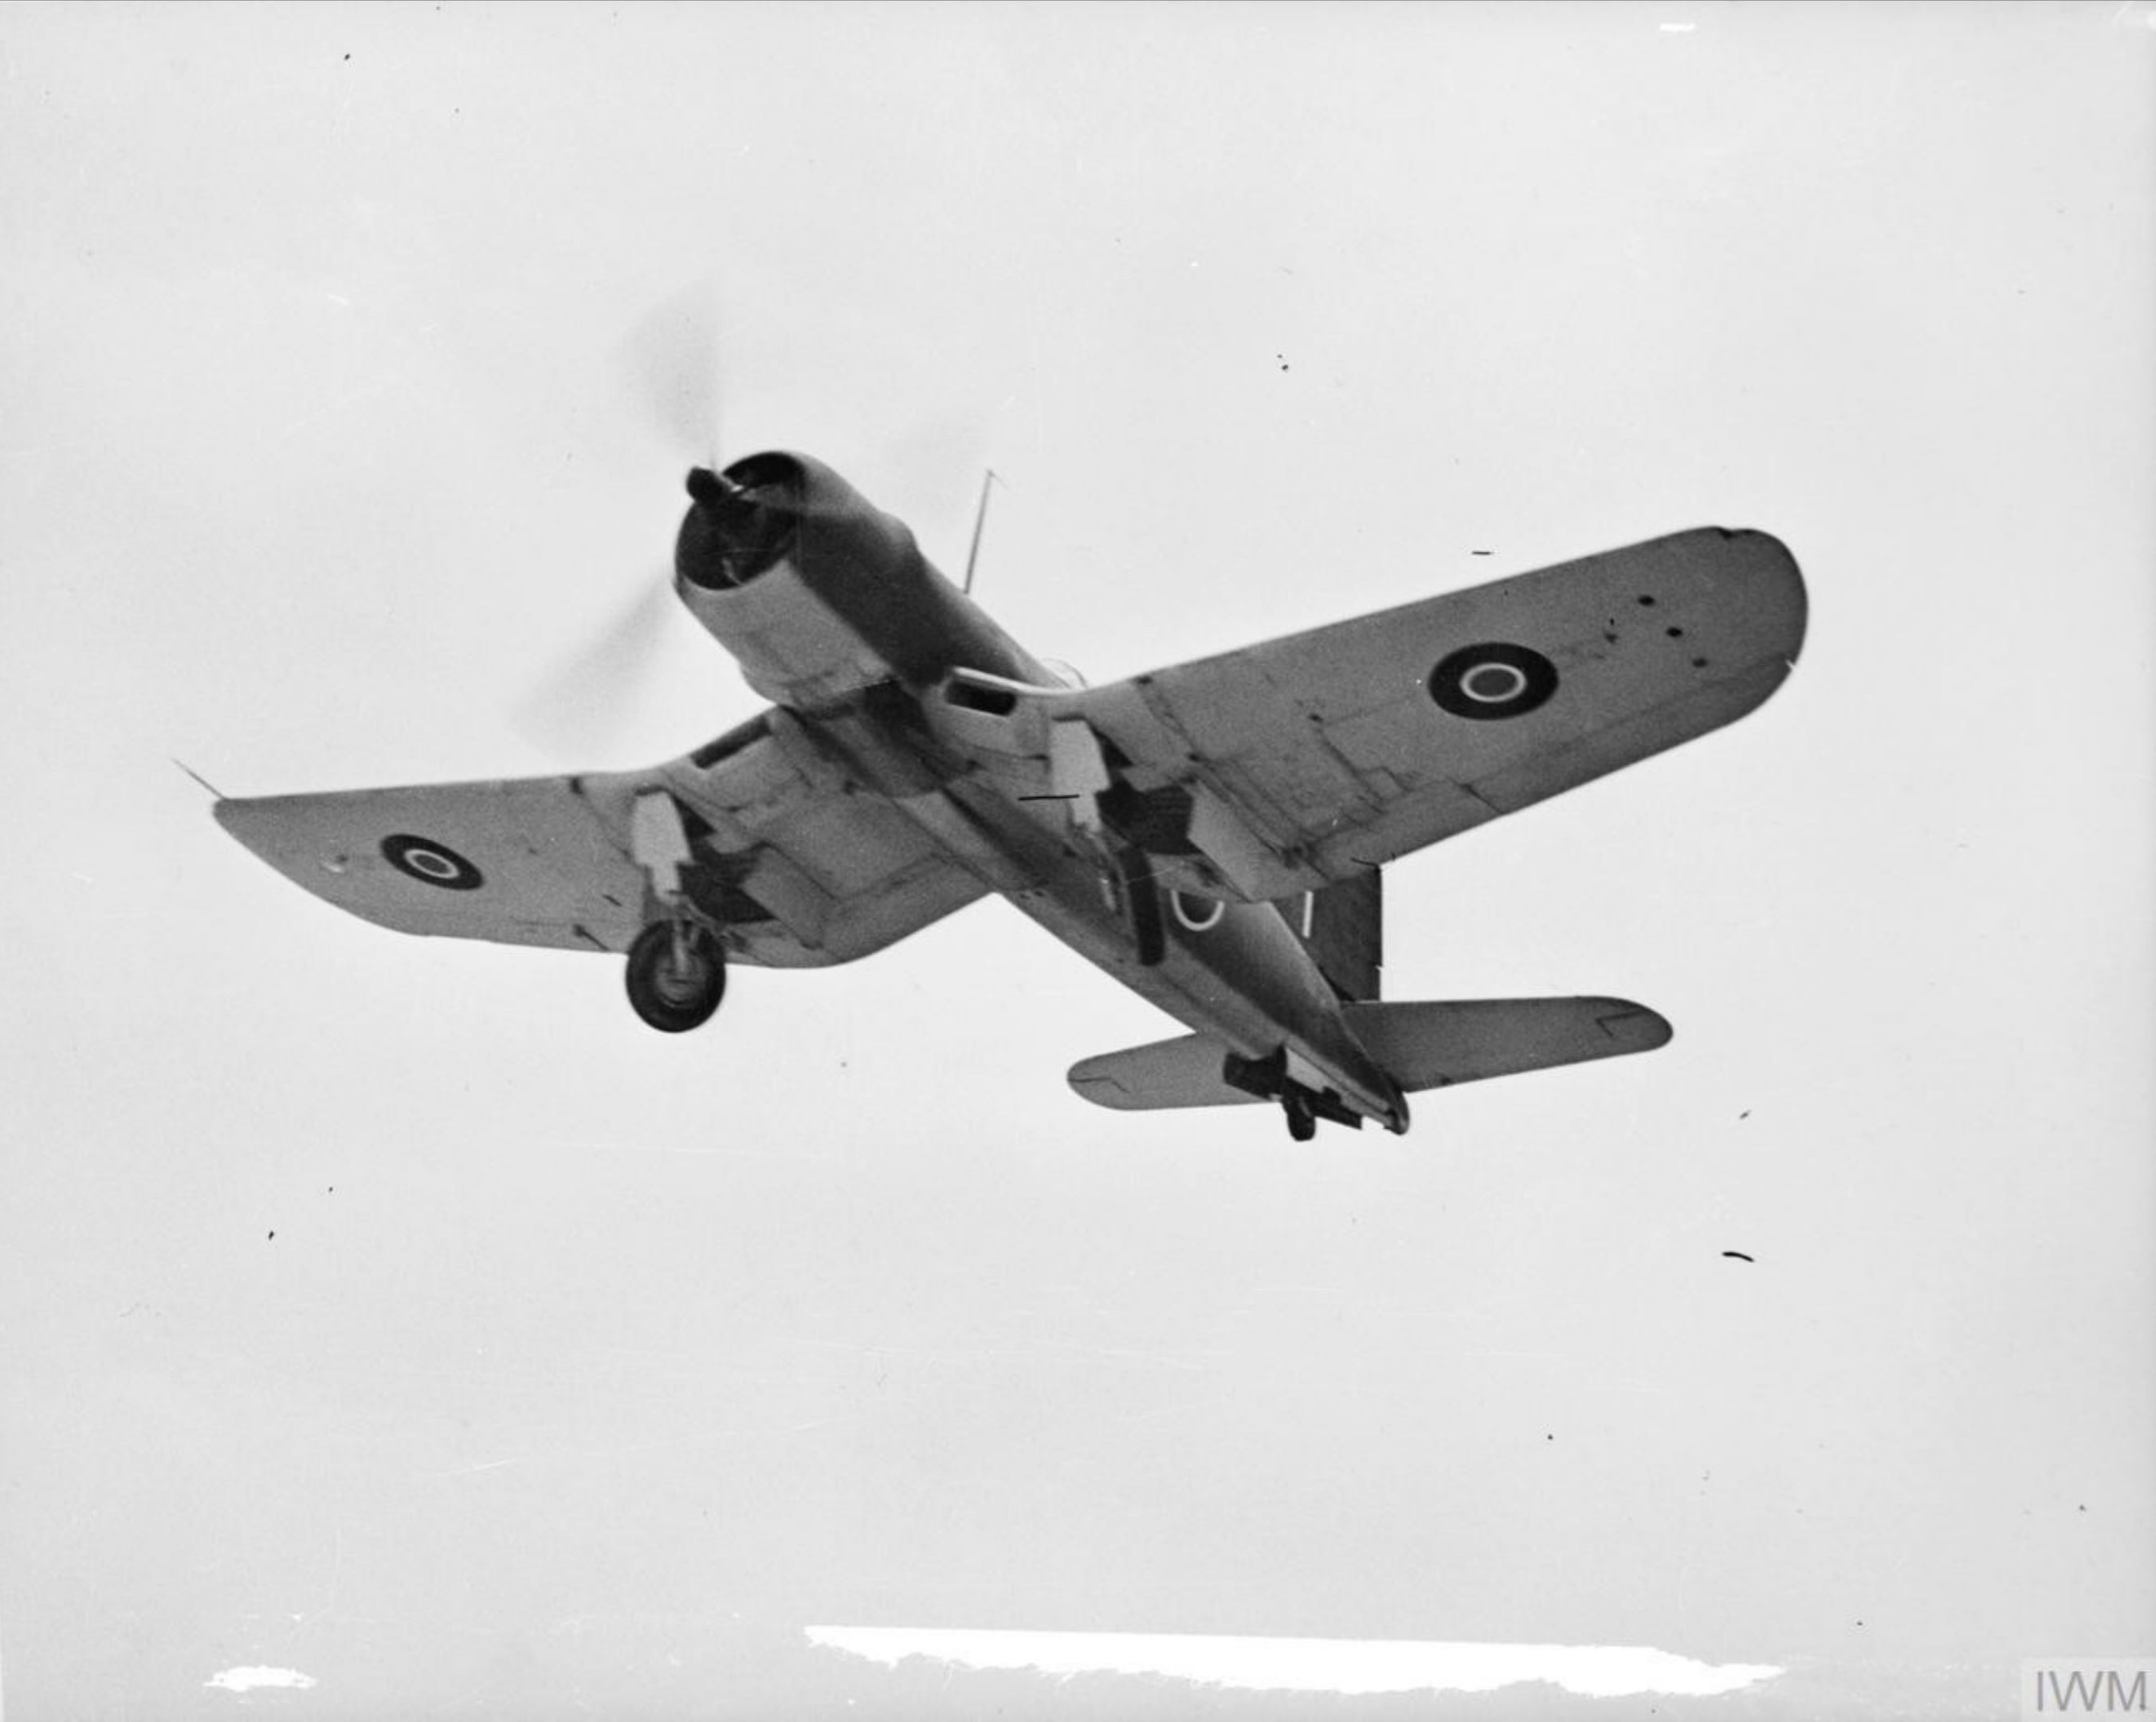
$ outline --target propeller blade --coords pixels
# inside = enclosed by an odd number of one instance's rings
[[[515,727],[537,747],[558,758],[587,754],[620,732],[625,719],[649,686],[674,604],[670,583],[661,577],[644,581],[589,644],[570,652],[547,671],[514,714]]]
[[[723,448],[721,416],[722,333],[716,292],[708,284],[700,284],[659,305],[639,319],[621,343],[620,352],[629,385],[660,435],[679,460],[717,467]]]

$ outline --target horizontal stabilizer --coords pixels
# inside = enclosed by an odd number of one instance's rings
[[[1350,1004],[1342,1007],[1349,1026],[1374,1058],[1409,1092],[1490,1077],[1653,1050],[1669,1041],[1672,1027],[1660,1014],[1630,1001],[1599,996],[1434,1002]]]
[[[1211,1037],[1190,1035],[1101,1055],[1081,1061],[1067,1072],[1070,1084],[1082,1097],[1102,1106],[1125,1110],[1255,1104],[1259,1095],[1227,1084],[1221,1073],[1229,1048]]]
[[[1351,1030],[1405,1092],[1411,1092],[1485,1078],[1653,1050],[1670,1040],[1672,1028],[1661,1015],[1636,1003],[1612,998],[1587,997],[1457,1001],[1348,1004],[1342,1008]],[[1131,1110],[1248,1104],[1258,1097],[1227,1082],[1221,1073],[1228,1047],[1208,1036],[1186,1036],[1090,1057],[1072,1067],[1067,1078],[1079,1095],[1101,1106]]]

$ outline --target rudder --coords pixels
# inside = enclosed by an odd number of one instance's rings
[[[1382,874],[1375,868],[1307,894],[1285,905],[1291,923],[1336,995],[1346,1001],[1374,1001],[1380,997],[1383,956]]]

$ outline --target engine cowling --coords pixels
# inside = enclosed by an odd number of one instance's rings
[[[775,452],[751,455],[720,472],[698,468],[687,481],[692,502],[676,538],[676,592],[703,626],[738,660],[752,687],[782,707],[811,712],[834,707],[874,685],[897,681],[917,688],[930,686],[957,665],[1028,681],[1040,679],[1040,668],[929,563],[904,523],[875,508],[828,467],[800,455]]]

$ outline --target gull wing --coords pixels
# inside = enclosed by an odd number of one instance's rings
[[[1322,887],[1569,789],[1730,722],[1761,704],[1789,673],[1804,638],[1807,601],[1800,572],[1785,546],[1765,532],[1703,527],[1051,699],[1054,717],[1083,717],[1122,782],[1101,805],[1161,859],[1163,877],[1219,895],[1269,901]]]
[[[688,756],[647,770],[219,800],[213,810],[226,830],[296,884],[359,918],[403,932],[588,950],[625,951],[650,914],[650,826],[662,828],[661,857],[677,870],[680,888],[722,927],[730,958],[768,967],[822,966],[865,955],[974,900],[986,887],[889,800],[869,792],[783,712],[769,711]]]

